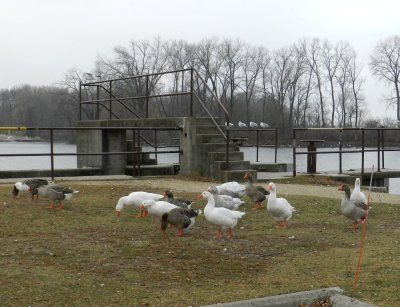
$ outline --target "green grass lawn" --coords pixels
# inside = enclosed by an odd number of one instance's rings
[[[132,186],[116,182],[102,183],[69,182],[64,184],[81,191],[70,201],[65,203],[65,210],[45,210],[47,203],[43,198],[33,205],[28,194],[22,194],[14,204],[11,200],[11,185],[0,184],[0,227],[1,233],[0,272],[0,306],[192,306],[247,299],[334,286],[344,289],[347,295],[381,306],[398,306],[400,277],[400,206],[384,204],[373,205],[368,221],[364,253],[358,290],[352,291],[362,229],[355,232],[350,228],[350,222],[340,215],[340,200],[291,195],[288,199],[297,209],[288,229],[277,229],[265,209],[254,211],[249,200],[244,208],[247,213],[239,222],[233,239],[213,240],[214,229],[202,215],[197,218],[195,226],[183,237],[175,237],[175,229],[168,229],[165,238],[159,232],[160,223],[156,218],[138,219],[132,209],[124,210],[118,219],[114,211],[117,200],[135,190],[145,189],[142,181],[132,181]],[[177,196],[195,200],[197,193],[182,193]],[[195,201],[194,208],[204,208],[205,200]],[[145,190],[160,193],[156,188]]]

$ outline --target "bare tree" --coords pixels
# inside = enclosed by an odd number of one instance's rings
[[[322,51],[322,59],[326,72],[329,83],[332,104],[331,117],[331,127],[335,127],[334,120],[334,116],[336,107],[335,96],[335,88],[334,83],[336,72],[340,62],[348,47],[347,43],[340,42],[333,47],[329,41],[325,40],[323,44]]]
[[[252,99],[255,92],[256,87],[255,87],[259,77],[262,68],[263,62],[264,53],[262,48],[254,49],[248,45],[243,46],[246,50],[243,56],[243,63],[242,70],[243,68],[244,81],[241,87],[245,94],[246,112],[246,121],[249,122],[250,120],[250,102]]]
[[[319,39],[316,38],[310,41],[304,40],[300,42],[300,47],[303,51],[303,55],[310,68],[314,74],[315,78],[317,82],[317,88],[319,95],[319,100],[320,106],[318,109],[320,112],[320,118],[322,127],[326,127],[325,112],[324,99],[323,94],[323,90],[322,75],[320,66],[321,48]]]
[[[224,74],[224,79],[226,79],[229,85],[230,95],[230,105],[229,109],[231,114],[235,114],[235,105],[234,98],[235,92],[239,85],[241,81],[240,70],[242,65],[243,59],[242,55],[243,49],[243,43],[239,40],[234,41],[230,40],[226,40],[222,43],[219,56],[223,58],[224,62],[223,66]]]
[[[371,70],[373,74],[386,83],[391,86],[393,86],[395,96],[388,101],[394,103],[397,107],[397,120],[400,121],[400,91],[399,87],[400,65],[400,36],[392,36],[378,43],[374,49],[370,59],[369,65]]]
[[[365,98],[362,94],[362,87],[364,83],[365,79],[361,77],[361,74],[363,67],[357,63],[356,53],[353,51],[350,55],[348,73],[349,71],[349,81],[351,85],[351,89],[353,96],[354,103],[355,109],[355,127],[360,127],[361,104],[364,102]]]

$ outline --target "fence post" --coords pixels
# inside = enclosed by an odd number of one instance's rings
[[[79,120],[82,120],[82,88],[81,90],[82,84],[80,80],[79,85]]]
[[[256,162],[259,162],[259,131],[257,128],[256,133]]]
[[[51,177],[53,181],[54,179],[54,151],[53,134],[53,130],[54,129],[50,128],[50,150],[51,166]]]
[[[157,130],[154,130],[155,134],[154,133],[155,142],[155,146],[154,144],[155,148],[155,158],[157,162],[158,157],[157,153],[158,149],[157,138]],[[157,163],[158,165],[158,162]]]
[[[193,101],[194,85],[194,70],[195,69],[191,68],[191,72],[190,87],[190,117],[193,117]]]
[[[278,147],[277,149],[278,143],[278,139],[277,128],[275,128],[275,157],[274,162],[277,163],[277,151]]]
[[[292,141],[293,155],[293,177],[296,177],[296,131],[297,130],[293,129],[293,137]]]
[[[96,86],[96,97],[97,101],[96,108],[96,118],[97,120],[101,119],[99,118],[100,114],[100,102],[99,104],[100,96],[100,87],[98,86]]]
[[[112,117],[112,81],[110,81],[109,84],[109,110],[110,110],[109,113],[109,118],[111,121]]]
[[[147,74],[146,79],[146,91],[145,96],[146,94],[145,102],[146,114],[146,118],[150,117],[149,116],[149,96],[148,98],[149,94],[149,77]]]
[[[377,139],[378,143],[377,153],[378,163],[378,173],[380,170],[380,155],[381,149],[380,145],[381,147],[381,142],[380,138],[381,134],[380,135],[380,130],[378,127],[377,131],[378,135],[378,141]]]
[[[361,128],[362,132],[362,157],[361,174],[361,178],[365,177],[364,176],[364,155],[365,143],[364,145],[365,137],[364,128]]]
[[[385,161],[384,156],[385,158],[384,143],[384,134],[385,130],[383,128],[381,131],[382,136],[381,134],[382,154],[382,167],[384,170],[385,166]]]
[[[230,169],[229,156],[229,148],[230,138],[229,123],[229,119],[227,119],[226,136],[226,168],[229,169]]]
[[[339,173],[342,174],[342,146],[343,134],[342,136],[343,131],[341,128],[339,131],[340,135],[339,136]]]

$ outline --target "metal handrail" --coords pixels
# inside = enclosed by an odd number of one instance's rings
[[[365,169],[365,152],[377,152],[377,171],[379,172],[381,169],[381,155],[382,157],[382,168],[384,168],[384,151],[400,151],[400,147],[385,147],[384,142],[384,131],[400,131],[400,128],[349,128],[294,128],[293,131],[292,143],[293,153],[293,176],[295,177],[297,172],[296,167],[296,155],[313,154],[330,154],[339,153],[339,173],[342,174],[342,153],[361,153],[361,177],[365,176],[364,175]],[[340,132],[339,145],[339,150],[318,151],[296,152],[296,131],[336,131]],[[342,131],[361,131],[361,150],[343,150],[342,137]],[[365,131],[377,131],[377,140],[376,149],[365,149]]]
[[[97,152],[75,153],[54,153],[54,131],[57,130],[116,130],[126,129],[124,130],[143,131],[165,131],[182,130],[183,127],[177,126],[175,127],[0,127],[0,130],[26,131],[30,130],[37,131],[49,131],[50,135],[50,153],[30,153],[8,154],[0,154],[0,157],[4,157],[33,156],[50,156],[50,163],[51,165],[50,170],[51,174],[51,178],[54,179],[54,156],[81,156],[100,155],[104,156],[106,155],[110,155],[133,154],[135,157],[144,153],[154,154],[175,153],[183,153],[179,146],[179,150],[175,151],[156,151],[157,143],[153,146],[149,144],[151,146],[155,148],[155,151],[148,151],[144,152],[140,150],[138,151],[108,152]],[[138,165],[140,171],[140,159],[138,159]],[[133,166],[135,172],[135,163]],[[140,149],[140,146],[136,147]]]

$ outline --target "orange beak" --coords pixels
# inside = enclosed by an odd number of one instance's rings
[[[120,215],[120,211],[116,210],[116,214],[118,218]]]
[[[139,207],[140,210],[145,210],[145,208],[143,204],[142,203]]]
[[[204,198],[203,195],[201,195],[201,194],[197,196],[197,199],[203,199]]]

